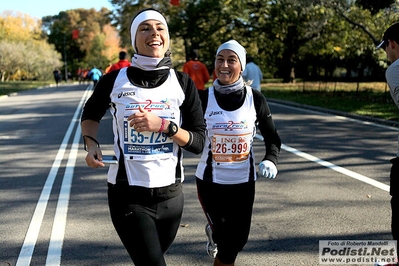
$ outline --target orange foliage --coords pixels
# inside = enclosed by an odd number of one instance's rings
[[[116,29],[109,24],[103,26],[103,30],[102,30],[106,37],[104,43],[106,47],[106,48],[102,53],[104,56],[108,58],[110,62],[117,60],[118,56],[119,53],[121,49],[120,46],[120,37]]]
[[[3,39],[10,41],[18,41],[27,42],[33,40],[37,40],[41,39],[41,20],[33,18],[26,14],[20,12],[8,11],[3,11],[0,17],[0,40]]]

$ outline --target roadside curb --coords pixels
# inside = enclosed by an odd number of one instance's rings
[[[368,116],[364,116],[340,111],[333,110],[325,108],[313,106],[287,101],[271,98],[267,98],[267,101],[270,102],[282,104],[295,107],[311,110],[330,114],[342,116],[364,121],[376,123],[376,124],[380,124],[393,127],[399,127],[399,122],[372,117]]]

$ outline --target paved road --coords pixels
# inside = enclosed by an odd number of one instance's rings
[[[236,266],[265,265],[318,265],[319,240],[350,239],[390,239],[390,198],[387,191],[389,180],[389,159],[394,156],[396,148],[397,128],[321,113],[277,103],[270,103],[274,118],[283,142],[279,165],[279,174],[275,180],[263,179],[258,180],[250,238],[243,252],[239,254]],[[106,187],[106,168],[94,170],[85,165],[80,133],[79,120],[82,105],[88,95],[87,85],[73,85],[29,91],[0,100],[0,235],[0,265],[132,265],[111,224],[107,208]],[[212,265],[212,261],[205,253],[204,217],[196,196],[193,174],[199,157],[186,152],[185,164],[186,178],[184,184],[185,206],[182,224],[174,243],[166,256],[169,266]],[[105,150],[111,150],[110,118],[107,114],[101,125],[101,134],[99,140]],[[257,139],[255,149],[260,160],[262,152],[262,143]]]

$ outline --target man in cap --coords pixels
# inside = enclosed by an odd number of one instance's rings
[[[387,57],[391,64],[386,71],[386,78],[388,85],[390,89],[390,93],[395,104],[399,109],[399,38],[399,23],[395,23],[388,28],[385,32],[381,43],[376,47],[383,49],[386,53]],[[396,157],[390,160],[392,164],[390,175],[390,188],[391,202],[392,216],[391,225],[392,235],[394,240],[399,240],[399,149],[398,149]]]

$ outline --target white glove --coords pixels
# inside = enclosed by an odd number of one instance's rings
[[[266,178],[275,178],[278,172],[278,171],[275,164],[272,162],[268,160],[263,160],[259,165],[259,176]]]

